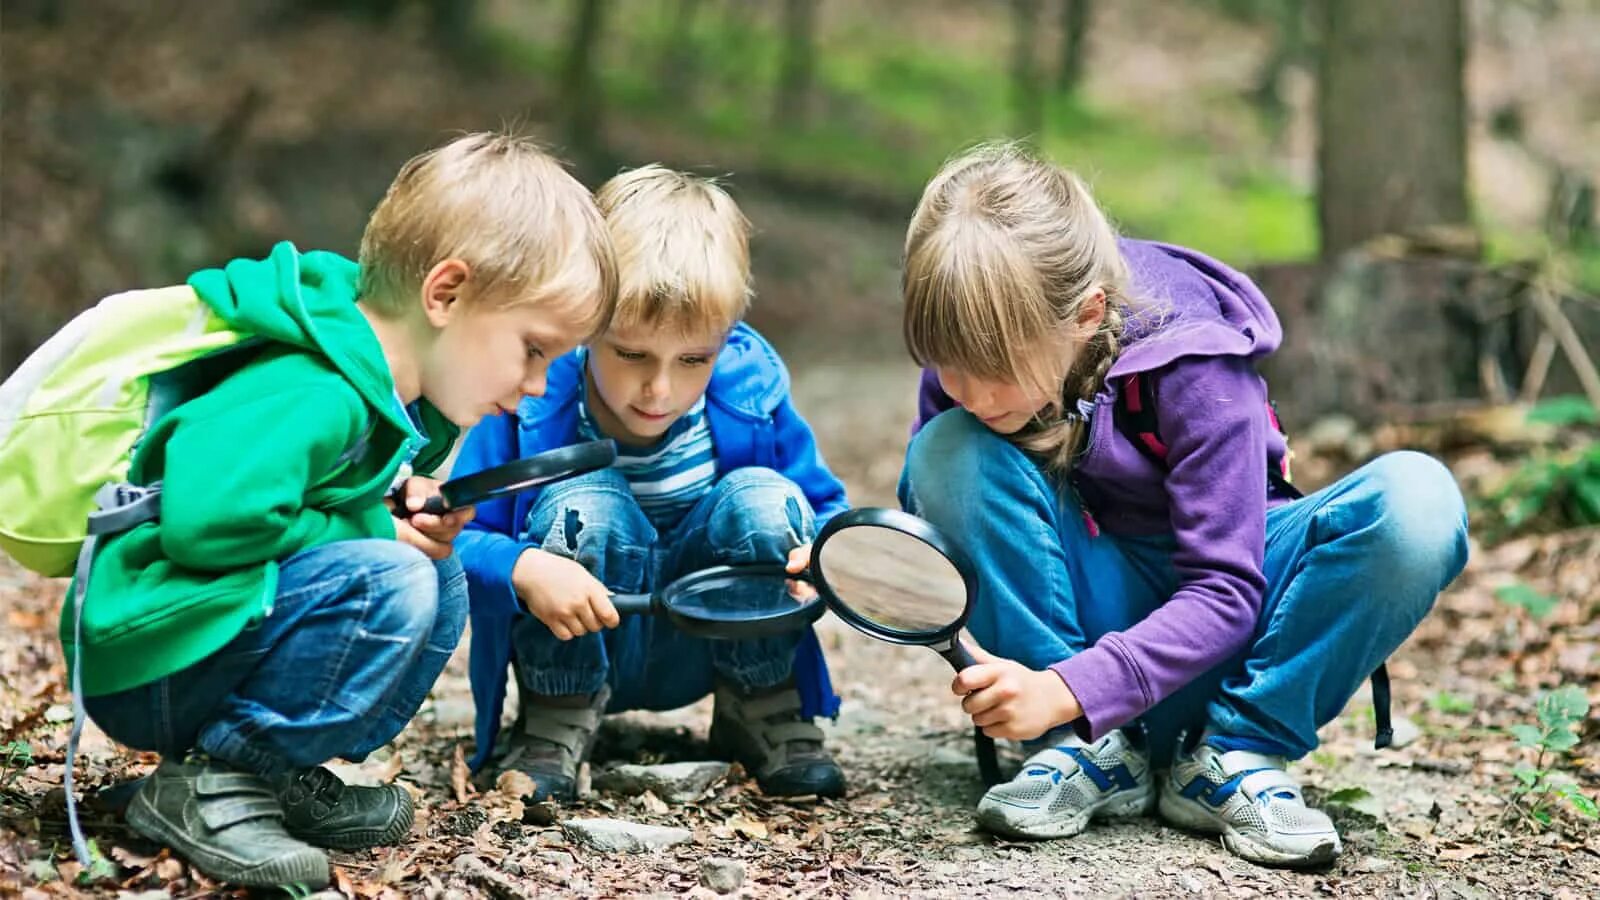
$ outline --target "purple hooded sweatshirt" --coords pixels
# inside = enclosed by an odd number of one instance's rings
[[[1077,729],[1091,741],[1125,724],[1244,647],[1253,634],[1264,592],[1263,564],[1266,508],[1288,498],[1270,496],[1265,467],[1281,465],[1287,446],[1269,417],[1265,381],[1255,372],[1253,359],[1270,354],[1281,343],[1281,327],[1265,296],[1246,276],[1194,250],[1125,238],[1120,243],[1133,275],[1133,303],[1124,325],[1122,350],[1093,406],[1088,443],[1071,476],[1088,513],[1107,532],[1134,537],[1170,533],[1177,539],[1173,559],[1180,586],[1166,603],[1126,631],[1106,634],[1088,649],[1050,666],[1074,692],[1085,714]],[[1169,450],[1165,472],[1145,457],[1115,426],[1113,418],[1123,377],[1139,372],[1155,383],[1158,430]],[[955,404],[929,369],[922,376],[916,429]]]

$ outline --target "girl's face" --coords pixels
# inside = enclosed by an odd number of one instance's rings
[[[949,366],[937,366],[935,371],[943,390],[990,429],[1002,435],[1013,434],[1029,423],[1052,399],[1047,393],[1006,380],[978,377]]]

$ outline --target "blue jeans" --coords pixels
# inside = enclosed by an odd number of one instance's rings
[[[529,514],[524,542],[578,561],[615,593],[651,591],[683,574],[714,565],[785,561],[789,550],[811,540],[815,525],[809,502],[795,484],[771,469],[750,466],[727,473],[667,534],[659,534],[635,500],[624,477],[615,470],[601,470],[547,487]],[[593,693],[608,683],[612,689],[609,711],[675,709],[709,694],[718,676],[742,688],[772,687],[789,679],[800,633],[749,640],[712,640],[688,637],[663,618],[645,615],[625,616],[619,627],[562,641],[532,615],[519,614],[511,632],[520,684],[543,696]]]
[[[375,539],[329,543],[299,552],[280,564],[278,590],[271,612],[210,657],[165,678],[126,691],[85,699],[89,715],[109,736],[130,747],[176,757],[195,748],[232,765],[267,776],[316,765],[336,756],[357,762],[398,735],[415,714],[455,649],[464,627],[467,610],[466,578],[455,556],[435,564],[416,549],[393,540]]]
[[[1317,747],[1317,728],[1336,717],[1372,671],[1410,635],[1441,591],[1466,565],[1467,527],[1463,498],[1449,471],[1435,459],[1412,451],[1384,455],[1321,491],[1269,510],[1266,523],[1264,571],[1267,585],[1253,640],[1243,650],[1156,705],[1142,717],[1157,761],[1165,761],[1181,730],[1194,735],[1207,726],[1223,746],[1299,758]],[[1110,632],[1126,630],[1166,602],[1179,584],[1170,558],[1176,543],[1170,534],[1148,537],[1090,536],[1077,501],[1017,448],[961,410],[935,418],[912,442],[901,484],[901,501],[945,531],[972,557],[982,584],[968,629],[985,649],[1038,669],[1072,656]],[[1031,560],[1027,566],[1003,566],[1005,558]]]

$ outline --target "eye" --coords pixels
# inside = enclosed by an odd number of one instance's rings
[[[704,365],[709,361],[709,357],[702,355],[687,355],[679,357],[679,360],[683,365],[693,367]]]
[[[544,356],[544,351],[538,346],[532,343],[525,343],[526,355],[530,358],[540,358]]]
[[[620,358],[627,361],[640,361],[645,359],[646,354],[639,351],[628,350],[620,348],[615,348],[616,355]]]

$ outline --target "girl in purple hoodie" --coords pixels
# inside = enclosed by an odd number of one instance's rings
[[[1266,298],[1245,276],[1193,250],[1118,237],[1079,178],[1012,145],[982,146],[950,162],[928,185],[910,224],[904,260],[905,336],[912,356],[924,367],[918,421],[900,487],[902,504],[948,532],[976,564],[982,582],[969,630],[987,652],[953,682],[975,724],[994,737],[1023,740],[1030,755],[1015,779],[991,788],[977,807],[980,824],[1006,836],[1042,838],[1074,836],[1092,819],[1159,812],[1174,824],[1221,835],[1231,852],[1258,863],[1318,866],[1340,853],[1339,836],[1326,815],[1307,806],[1286,765],[1317,747],[1317,728],[1335,717],[1374,669],[1405,640],[1467,559],[1464,501],[1448,469],[1428,455],[1389,453],[1303,500],[1287,482],[1286,447],[1253,362],[1280,345],[1281,328]],[[1151,763],[1170,767],[1158,790]]]

